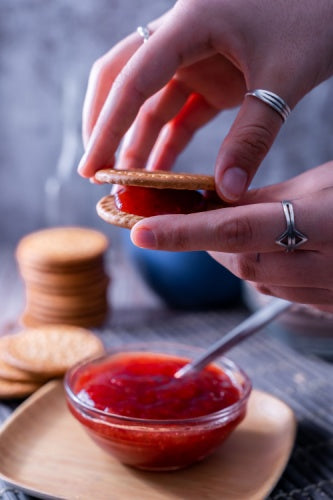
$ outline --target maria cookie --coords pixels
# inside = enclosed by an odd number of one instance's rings
[[[42,376],[46,378],[61,376],[72,366],[76,363],[86,358],[100,355],[105,351],[102,342],[89,330],[75,326],[65,325],[46,325],[35,328],[29,328],[9,337],[6,351],[3,356],[4,361],[17,368],[28,372],[37,376]]]

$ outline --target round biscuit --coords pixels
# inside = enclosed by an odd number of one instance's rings
[[[41,374],[46,377],[61,376],[74,364],[86,358],[101,355],[104,351],[103,345],[99,338],[90,331],[86,329],[68,325],[47,325],[37,328],[26,329],[8,338],[7,350],[4,354],[4,359],[8,361],[11,365],[35,374]]]
[[[105,275],[103,277],[95,282],[81,284],[79,283],[73,283],[66,281],[54,283],[49,283],[42,280],[38,281],[30,281],[26,283],[26,288],[29,292],[52,296],[58,296],[59,295],[63,297],[68,296],[76,296],[80,295],[83,299],[89,297],[106,293],[111,279]]]
[[[99,171],[94,175],[98,182],[122,185],[140,186],[161,189],[175,189],[198,190],[215,190],[215,181],[213,176],[206,175],[172,172],[159,170],[151,171],[137,169],[129,170],[124,170],[104,169]]]
[[[24,259],[20,257],[18,261],[19,267],[30,273],[49,274],[71,276],[72,274],[89,273],[99,272],[104,269],[105,259],[105,254],[104,254],[96,258],[76,263],[72,262],[63,263],[54,261],[51,265],[41,261],[36,261]]]
[[[83,287],[93,285],[105,281],[106,275],[102,269],[92,272],[68,273],[65,274],[35,271],[32,271],[20,266],[20,273],[26,284],[41,284],[45,286],[64,288]]]
[[[4,378],[4,379],[17,382],[28,383],[40,383],[46,380],[44,377],[37,377],[28,372],[19,369],[7,363],[0,359],[0,379]]]
[[[107,195],[98,202],[96,206],[97,213],[105,222],[121,227],[125,228],[130,229],[139,221],[144,219],[144,217],[124,212],[117,209],[114,202],[114,197],[111,195]]]
[[[8,338],[7,336],[0,338],[0,378],[3,378],[7,380],[14,381],[24,382],[41,383],[41,379],[23,370],[21,370],[7,363],[3,359],[3,353],[6,351]]]
[[[96,314],[106,310],[108,306],[106,299],[104,299],[97,303],[93,304],[83,304],[76,306],[58,306],[58,307],[52,304],[41,304],[35,301],[27,301],[26,306],[31,313],[52,318],[64,318],[62,319],[70,318],[92,316],[96,315]]]
[[[0,378],[0,399],[22,398],[28,396],[34,392],[41,387],[42,383],[40,382],[22,382],[18,381],[8,380],[4,378]]]
[[[33,313],[28,309],[26,309],[20,319],[20,323],[25,327],[29,328],[33,328],[53,325],[64,324],[71,326],[86,328],[94,328],[101,327],[105,323],[108,316],[108,310],[101,311],[89,316],[83,316],[62,318],[61,316],[52,317],[45,315],[41,316],[40,314]]]
[[[34,265],[38,268],[51,268],[57,266],[69,267],[82,264],[89,260],[93,261],[104,253],[107,249],[108,245],[108,241],[105,235],[99,231],[80,227],[56,227],[42,230],[29,234],[21,239],[17,247],[16,255],[19,262],[26,262],[28,266]]]
[[[88,311],[97,309],[101,304],[106,306],[107,297],[106,290],[99,293],[95,293],[90,295],[82,295],[78,293],[70,295],[60,295],[44,293],[32,291],[29,287],[26,291],[26,303],[53,310],[76,310],[80,311],[84,310]]]

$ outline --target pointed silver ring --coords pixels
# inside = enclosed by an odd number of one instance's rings
[[[144,43],[146,43],[148,40],[151,34],[151,32],[147,26],[141,26],[137,27],[137,32],[142,38]]]
[[[296,229],[293,205],[290,201],[285,200],[281,202],[283,208],[287,226],[285,231],[276,239],[275,243],[285,248],[285,252],[292,252],[308,241],[308,237]]]

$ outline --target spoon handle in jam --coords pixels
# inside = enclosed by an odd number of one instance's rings
[[[221,339],[214,343],[210,348],[197,358],[185,365],[174,374],[175,378],[180,378],[194,371],[199,371],[216,358],[230,349],[251,335],[255,333],[263,327],[292,306],[292,303],[288,301],[280,299],[272,299],[269,304],[257,311],[245,320],[231,330]]]

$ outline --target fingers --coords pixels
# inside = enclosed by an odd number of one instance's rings
[[[131,235],[133,242],[137,245],[142,247],[176,251],[189,250],[210,250],[231,253],[283,252],[283,248],[275,243],[286,229],[287,225],[282,204],[278,202],[237,206],[186,215],[170,215],[151,217],[139,222],[133,227]],[[296,229],[308,237],[308,241],[301,246],[299,251],[313,250],[332,254],[333,242],[333,222],[331,217],[332,209],[332,196],[333,188],[328,188],[292,202]]]
[[[132,231],[132,240],[137,246],[149,247],[150,242],[145,241],[148,230],[153,234],[155,243],[154,248],[173,251],[186,250],[211,250],[232,253],[267,252],[283,251],[281,247],[276,244],[276,240],[286,230],[286,221],[281,203],[264,203],[219,209],[206,212],[184,215],[167,215],[148,218],[135,225]],[[309,237],[309,241],[301,246],[302,250],[316,250],[318,245],[323,243],[323,226],[329,234],[329,227],[333,227],[325,210],[326,202],[320,206],[322,213],[318,214],[318,204],[316,199],[306,198],[304,202],[298,200],[293,203],[295,215],[295,222],[297,229]],[[329,245],[333,238],[327,235],[327,245]],[[317,217],[321,218],[322,223],[318,224]],[[322,192],[319,197],[324,198]]]
[[[142,44],[142,39],[136,31],[117,44],[109,51],[95,62],[90,72],[86,94],[83,107],[83,139],[85,148],[87,147],[92,131],[114,81],[122,69],[134,53]],[[149,28],[151,32],[154,32],[168,15],[167,13],[150,23]]]
[[[84,146],[86,147],[98,117],[113,83],[116,77],[128,60],[142,43],[137,33],[133,33],[113,48],[106,54],[95,62],[90,72],[86,94],[83,107],[82,125],[82,129]]]
[[[259,259],[257,254],[244,254],[236,255],[211,252],[211,256],[237,276],[248,281],[261,293],[282,298],[294,302],[306,304],[329,305],[333,303],[332,281],[333,275],[333,269],[331,256],[326,256],[316,252],[304,252],[298,251],[293,254],[278,253],[260,254]]]
[[[133,122],[142,104],[152,95],[165,86],[175,73],[178,67],[193,59],[193,42],[192,29],[188,32],[184,30],[184,20],[182,15],[177,16],[174,8],[171,14],[159,28],[146,43],[141,45],[128,62],[115,80],[105,101],[87,145],[86,152],[79,165],[79,173],[86,177],[92,177],[96,171],[104,166],[114,165],[114,155],[122,138]],[[204,34],[198,29],[196,33],[197,40],[196,51],[196,57],[201,57],[208,52]]]
[[[304,304],[328,305],[330,311],[331,309],[333,301],[333,292],[329,288],[303,287],[298,288],[290,287],[270,287],[258,285],[254,287],[258,290],[258,291],[267,295],[275,296],[289,301]],[[321,308],[324,310],[326,308]]]
[[[299,251],[289,254],[282,252],[267,253],[231,254],[216,252],[210,252],[211,256],[220,263],[241,279],[255,283],[259,287],[270,289],[282,287],[288,284],[288,287],[303,288],[331,288],[333,277],[333,270],[332,259],[330,255],[324,255],[318,252],[304,251]]]
[[[259,203],[277,201],[285,199],[289,200],[298,198],[305,196],[309,193],[325,189],[328,186],[333,185],[333,162],[331,161],[301,174],[284,182],[248,191],[242,199],[242,204],[251,203]]]
[[[277,234],[281,233],[284,228],[282,208],[277,204],[251,205],[251,217],[248,216],[248,207],[239,207],[225,208],[211,211],[185,215],[172,215],[158,216],[145,219],[134,226],[131,233],[132,241],[138,246],[151,248],[151,242],[148,238],[148,231],[152,233],[154,238],[154,248],[159,249],[176,251],[191,250],[214,250],[226,252],[261,251],[271,251]],[[262,230],[263,225],[267,228],[267,232]],[[275,227],[270,222],[277,221]]]
[[[178,115],[163,129],[151,154],[149,165],[149,169],[154,170],[170,170],[175,162],[178,156],[185,148],[199,128],[203,126],[211,120],[217,115],[218,110],[209,104],[204,98],[197,94],[192,94],[186,104]]]
[[[145,166],[157,138],[163,126],[177,114],[186,102],[190,93],[186,87],[175,79],[173,79],[160,91],[153,96],[142,106],[137,118],[128,133],[118,156],[117,162],[122,169],[141,168]]]
[[[217,190],[221,197],[225,200],[230,202],[234,202],[241,198],[248,187],[260,164],[269,150],[283,122],[279,114],[268,105],[250,96],[245,98],[238,114],[228,134],[224,140],[217,159],[215,171]]]

